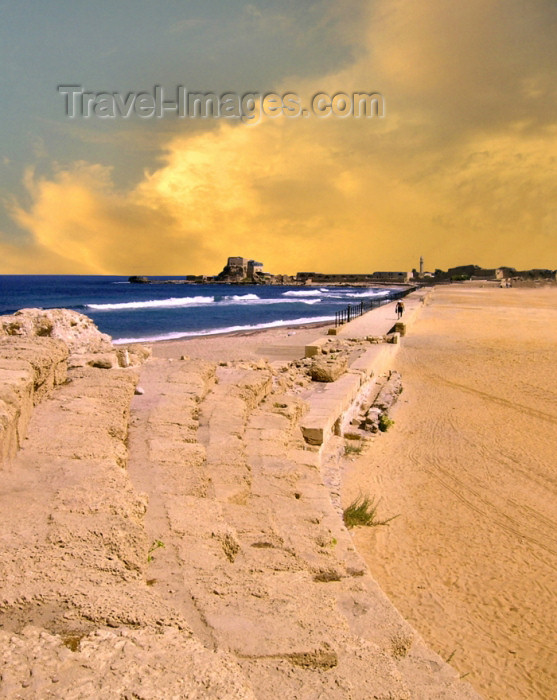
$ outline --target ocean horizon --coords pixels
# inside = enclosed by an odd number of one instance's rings
[[[152,342],[215,334],[257,330],[332,321],[337,311],[363,300],[374,300],[378,305],[388,302],[400,290],[393,288],[330,286],[310,287],[271,285],[181,284],[133,284],[124,276],[40,275],[0,275],[0,315],[11,314],[22,308],[67,308],[91,317],[101,331],[110,335],[117,344],[136,342]],[[151,280],[183,280],[183,277],[150,277]]]

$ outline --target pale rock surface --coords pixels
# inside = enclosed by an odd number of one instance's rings
[[[61,638],[42,629],[29,626],[16,636],[0,631],[0,647],[4,652],[0,660],[0,698],[28,700],[59,698],[66,700],[129,698],[148,700],[165,698],[183,698],[202,700],[255,700],[255,696],[237,663],[228,654],[208,650],[196,640],[174,628],[98,630],[79,640],[74,637]]]
[[[0,629],[0,698],[101,698],[124,697],[161,698],[254,698],[251,688],[235,660],[224,651],[213,652],[194,639],[185,617],[170,603],[161,599],[147,573],[152,546],[142,525],[148,499],[134,490],[126,472],[129,407],[137,378],[121,369],[108,372],[90,367],[71,371],[71,381],[36,408],[30,426],[29,439],[16,458],[3,469],[0,497]]]
[[[62,340],[67,346],[71,354],[109,352],[113,350],[110,336],[100,332],[92,320],[83,314],[67,309],[22,309],[9,316],[0,316],[0,335],[10,336],[47,337]]]
[[[374,407],[379,408],[382,413],[387,413],[396,402],[403,389],[401,374],[395,371],[390,371],[387,380],[380,390],[374,401]]]
[[[0,670],[0,698],[261,698],[355,700],[471,699],[477,697],[400,616],[371,577],[333,505],[315,452],[307,450],[298,424],[307,404],[292,392],[278,393],[272,370],[266,363],[229,363],[224,368],[202,360],[155,359],[143,365],[140,377],[145,393],[134,395],[139,374],[122,369],[73,368],[65,382],[36,407],[28,428],[28,438],[16,457],[3,466],[0,496]],[[306,375],[308,366],[300,362],[297,376]]]
[[[140,344],[131,344],[129,345],[120,345],[116,347],[116,351],[119,367],[130,367],[139,366],[152,356],[152,350]]]
[[[331,357],[325,358],[321,358],[315,361],[311,367],[311,377],[313,381],[330,383],[336,381],[347,369],[347,358],[343,356],[337,358]]]
[[[34,406],[51,392],[53,388],[66,380],[68,350],[63,342],[48,338],[0,337],[0,465],[7,459],[14,456],[24,440]]]

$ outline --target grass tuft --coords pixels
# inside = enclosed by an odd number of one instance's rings
[[[363,449],[363,445],[361,444],[354,445],[352,444],[346,444],[345,447],[344,454],[347,456],[351,455],[356,454],[358,455],[362,453]]]
[[[381,432],[385,432],[393,425],[395,421],[391,419],[385,414],[381,414],[378,425],[379,429]]]
[[[352,528],[358,526],[375,526],[386,525],[391,521],[395,519],[398,515],[382,520],[377,520],[377,510],[380,500],[371,499],[367,496],[360,496],[344,510],[343,515],[344,522],[347,528]]]
[[[148,554],[147,561],[150,562],[154,560],[153,553],[154,551],[160,548],[164,548],[165,546],[164,542],[160,540],[155,540],[150,547],[148,551]]]

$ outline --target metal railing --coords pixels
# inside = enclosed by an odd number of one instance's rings
[[[367,299],[355,304],[351,304],[335,313],[335,327],[345,324],[361,316],[365,313],[373,309],[395,300],[401,299],[414,289],[412,288],[394,292],[390,292],[388,296],[378,299]]]

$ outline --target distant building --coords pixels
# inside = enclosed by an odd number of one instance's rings
[[[447,269],[447,274],[449,277],[466,276],[471,277],[475,272],[475,271],[481,269],[476,265],[462,265]]]
[[[513,277],[518,277],[524,280],[543,280],[556,279],[556,272],[552,270],[546,269],[538,269],[534,268],[534,269],[519,271],[514,271]]]
[[[513,277],[516,273],[516,269],[511,267],[502,266],[496,269],[496,278],[500,280],[509,278]]]
[[[475,265],[464,265],[448,269],[447,274],[449,278],[464,277],[468,277],[469,279],[484,280],[493,280],[497,279],[496,274],[496,269],[485,269]]]
[[[345,273],[345,274],[306,272],[298,272],[296,276],[296,281],[303,283],[337,283],[345,283],[372,282],[372,274],[353,274]]]
[[[384,272],[344,274],[340,273],[336,274],[309,272],[298,272],[296,276],[296,281],[303,283],[344,283],[348,284],[353,283],[386,283],[405,284],[409,282],[412,276],[412,272]]]
[[[248,259],[243,257],[237,256],[233,256],[228,258],[227,263],[227,267],[232,268],[240,268],[247,272]]]
[[[380,271],[378,272],[374,272],[371,277],[373,281],[389,282],[400,283],[408,283],[412,277],[412,271]]]
[[[247,261],[247,267],[246,276],[252,280],[257,274],[263,274],[263,263],[252,260]]]
[[[220,273],[216,276],[215,281],[229,283],[270,283],[270,280],[273,276],[263,272],[263,263],[255,260],[246,258],[239,256],[232,256],[227,258],[227,264]]]

